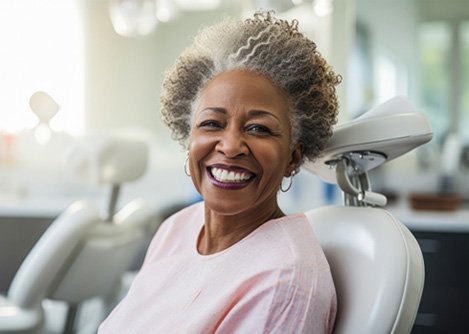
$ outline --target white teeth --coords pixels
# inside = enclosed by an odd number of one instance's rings
[[[227,179],[228,173],[226,170],[223,170],[220,175],[220,179],[225,180]]]
[[[245,181],[251,178],[252,174],[250,173],[243,172],[227,171],[228,170],[212,167],[211,172],[215,179],[220,182],[240,182]]]

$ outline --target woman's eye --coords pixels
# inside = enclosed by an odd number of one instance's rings
[[[249,125],[246,130],[249,132],[261,135],[268,135],[272,134],[272,131],[267,127],[262,125],[256,124],[252,124],[254,125]]]
[[[209,129],[214,128],[212,129],[218,128],[222,128],[222,126],[219,122],[212,120],[206,120],[201,122],[198,127],[201,128],[205,128]]]

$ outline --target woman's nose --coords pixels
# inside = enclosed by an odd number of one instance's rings
[[[236,157],[240,155],[249,155],[249,148],[246,142],[242,132],[230,129],[225,129],[221,135],[216,147],[217,151],[223,153],[226,157],[231,158]]]

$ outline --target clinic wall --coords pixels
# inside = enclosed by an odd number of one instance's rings
[[[381,54],[390,57],[403,67],[405,73],[398,73],[398,79],[403,82],[397,89],[397,93],[408,96],[417,109],[419,109],[419,84],[418,37],[419,11],[417,1],[399,0],[394,1],[380,0],[356,0],[356,12],[357,22],[367,29],[369,37],[372,65]],[[437,180],[434,174],[422,170],[419,164],[417,150],[384,165],[372,173],[372,183],[375,189],[383,188],[397,193],[406,194],[417,190],[422,191],[430,191],[436,187]],[[372,95],[374,99],[371,103],[371,107],[382,101],[376,101],[376,96]],[[375,77],[372,88],[376,88],[377,84]]]
[[[382,0],[356,0],[356,13],[357,21],[365,26],[369,33],[370,37],[372,57],[375,59],[379,54],[384,54],[398,61],[404,67],[405,73],[399,73],[399,80],[405,80],[397,87],[398,93],[409,96],[414,103],[418,104],[418,91],[419,71],[418,56],[418,44],[417,33],[419,16],[417,2],[415,1],[401,0],[392,1]]]

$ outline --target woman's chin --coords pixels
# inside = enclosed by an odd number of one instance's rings
[[[253,206],[252,200],[250,204],[244,199],[237,199],[214,197],[210,196],[206,196],[204,199],[206,208],[213,212],[221,215],[230,216],[239,214],[247,210],[252,204]]]

